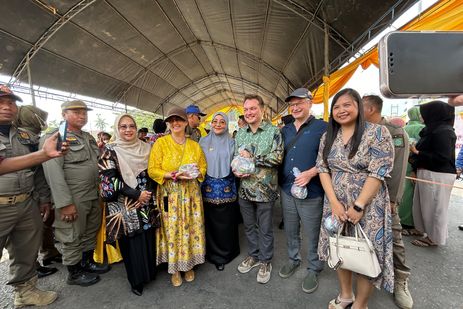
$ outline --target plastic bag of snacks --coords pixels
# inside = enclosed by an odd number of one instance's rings
[[[192,163],[190,164],[185,164],[179,167],[179,172],[186,174],[193,178],[197,178],[200,174],[200,172],[197,164],[196,163]]]
[[[330,213],[330,214],[323,219],[323,224],[326,230],[329,234],[331,236],[335,236],[337,233],[340,227],[342,227],[342,223],[340,222]]]
[[[232,160],[231,165],[232,170],[237,172],[241,174],[251,174],[255,173],[256,168],[255,167],[255,162],[253,158],[247,158],[239,156],[237,156]],[[240,147],[239,151],[246,150],[244,146]]]
[[[308,193],[307,187],[305,186],[302,187],[297,185],[293,183],[291,189],[291,193],[293,197],[300,199],[304,199],[307,197]],[[296,167],[293,168],[293,173],[295,177],[299,176],[301,174],[300,170]]]

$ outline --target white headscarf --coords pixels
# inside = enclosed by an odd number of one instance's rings
[[[226,127],[223,133],[219,135],[215,134],[212,128],[207,136],[201,139],[199,143],[205,153],[207,165],[207,174],[212,177],[217,178],[223,178],[229,175],[231,170],[230,165],[233,158],[235,141],[230,136],[228,129],[229,121],[227,115],[221,112],[213,114],[212,120],[213,122],[217,115],[221,115],[224,119],[226,123]]]
[[[121,176],[126,184],[135,189],[137,186],[137,181],[136,177],[143,171],[147,169],[151,146],[149,144],[142,141],[137,138],[137,132],[135,128],[135,138],[131,141],[124,141],[119,133],[119,124],[122,118],[125,117],[131,118],[136,126],[134,118],[127,114],[122,114],[117,117],[115,121],[114,128],[115,141],[112,144],[118,159]]]

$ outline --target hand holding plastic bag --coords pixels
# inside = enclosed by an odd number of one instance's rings
[[[231,165],[232,170],[237,173],[242,174],[251,174],[255,173],[255,163],[254,158],[250,157],[246,157],[239,155],[232,160]],[[245,152],[250,153],[243,146],[239,148],[239,153]]]
[[[179,167],[179,171],[178,172],[184,175],[187,175],[193,179],[197,178],[200,174],[200,172],[197,164],[196,163],[192,163],[190,164],[185,164]]]

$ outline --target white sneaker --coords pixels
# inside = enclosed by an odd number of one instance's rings
[[[249,272],[251,269],[260,265],[259,261],[255,260],[253,257],[249,256],[248,256],[239,264],[238,269],[239,272],[244,274],[245,273]]]
[[[270,279],[272,270],[272,266],[271,262],[264,263],[262,262],[261,261],[260,266],[257,276],[257,282],[260,283],[264,284],[268,282]]]

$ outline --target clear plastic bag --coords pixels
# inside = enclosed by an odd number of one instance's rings
[[[253,158],[247,158],[239,156],[237,156],[232,160],[231,165],[232,170],[237,172],[241,174],[254,174],[256,170],[255,166],[255,162]],[[240,147],[239,151],[245,150],[250,151],[245,148],[244,146]]]
[[[179,172],[186,174],[193,178],[197,178],[200,174],[199,168],[198,168],[197,164],[193,163],[191,164],[185,164],[179,167]]]
[[[305,186],[302,187],[297,185],[293,183],[291,187],[291,193],[293,197],[300,199],[304,199],[307,197],[308,193],[307,187]],[[300,170],[296,167],[293,168],[293,173],[295,177],[296,177],[301,174]]]
[[[339,229],[342,225],[342,223],[337,220],[331,213],[330,215],[329,215],[323,219],[323,224],[326,230],[330,236],[332,236],[336,235]]]

